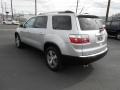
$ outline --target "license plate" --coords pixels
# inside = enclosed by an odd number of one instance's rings
[[[103,40],[103,36],[102,35],[98,35],[100,36],[97,36],[97,41],[102,41]]]

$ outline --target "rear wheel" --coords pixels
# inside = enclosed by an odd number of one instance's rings
[[[4,21],[3,24],[6,24]]]
[[[19,35],[15,35],[15,44],[17,48],[21,48],[22,47],[22,43],[20,38]]]
[[[45,50],[45,52],[46,62],[49,68],[54,71],[58,71],[61,67],[62,59],[61,60],[61,55],[60,51],[55,47],[51,46],[49,47]]]

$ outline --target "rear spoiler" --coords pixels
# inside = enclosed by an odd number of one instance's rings
[[[98,16],[92,15],[79,15],[76,17],[85,18],[100,18]]]

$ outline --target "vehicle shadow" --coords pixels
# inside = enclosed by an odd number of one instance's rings
[[[30,54],[30,57],[35,58],[34,60],[30,60],[31,63],[33,63],[35,64],[31,67],[37,67],[37,72],[33,72],[38,75],[34,75],[37,77],[38,84],[39,82],[40,84],[41,79],[43,83],[39,86],[44,90],[59,90],[71,87],[72,86],[83,81],[91,75],[94,70],[94,68],[91,64],[89,65],[87,66],[89,67],[84,67],[84,66],[79,64],[79,61],[75,61],[72,59],[66,61],[70,61],[67,63],[65,63],[65,67],[63,67],[63,69],[61,71],[57,72],[53,72],[49,69],[46,67],[45,62],[44,56],[43,52],[40,51],[35,48],[25,45],[24,49],[22,51],[24,52],[25,51]],[[35,78],[34,76],[31,78]],[[67,59],[69,58],[64,58]],[[38,81],[39,79],[40,81]]]

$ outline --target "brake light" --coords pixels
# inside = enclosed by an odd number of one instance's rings
[[[104,31],[105,29],[106,31],[106,26],[104,24],[101,29],[100,27],[99,29],[100,33]]]
[[[106,30],[106,25],[103,25],[103,29]]]
[[[76,44],[85,44],[89,43],[89,36],[87,35],[70,35],[69,38],[71,43]]]
[[[104,32],[104,27],[100,28],[99,29],[100,34],[103,30]]]

